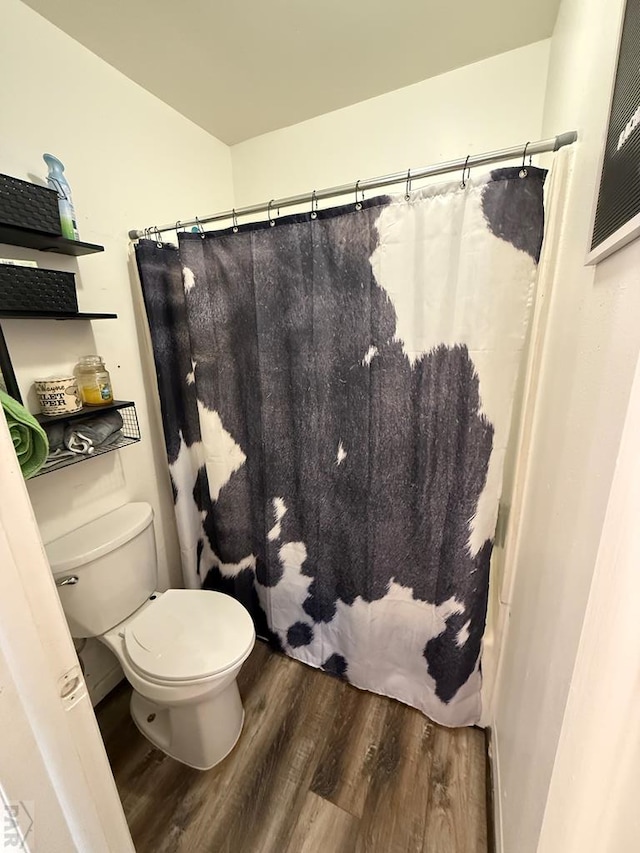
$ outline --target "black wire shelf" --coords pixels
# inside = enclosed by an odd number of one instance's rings
[[[34,416],[38,422],[44,425],[64,421],[70,421],[82,418],[87,418],[93,416],[98,416],[108,411],[119,410],[129,407],[135,407],[134,401],[127,401],[115,400],[112,402],[104,405],[96,406],[84,406],[76,412],[53,415],[35,414]]]
[[[115,442],[95,447],[92,453],[84,454],[75,454],[70,457],[64,457],[47,465],[30,479],[35,479],[46,474],[83,462],[91,460],[110,452],[115,451],[139,442],[141,437],[135,404],[129,401],[114,401],[114,403],[105,406],[95,407],[84,407],[81,411],[68,415],[51,417],[40,415],[35,415],[36,419],[42,424],[73,421],[82,418],[96,417],[108,411],[119,410],[123,421],[120,435]]]

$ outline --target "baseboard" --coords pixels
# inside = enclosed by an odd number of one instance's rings
[[[107,675],[103,677],[94,685],[89,690],[89,694],[94,709],[104,697],[114,689],[116,685],[120,683],[124,678],[124,674],[120,666],[110,671]]]
[[[477,725],[484,730],[491,724],[491,713],[493,702],[493,694],[496,682],[497,664],[498,665],[495,642],[495,626],[488,621],[482,641],[481,664],[482,681],[481,692],[481,715]]]
[[[105,644],[92,637],[82,641],[75,642],[77,652],[88,691],[94,708],[124,677],[124,673],[116,657]]]
[[[486,785],[487,807],[487,829],[488,849],[489,853],[503,853],[501,809],[500,794],[500,775],[498,751],[498,741],[496,735],[495,726],[489,726],[484,729],[487,752],[487,776]]]

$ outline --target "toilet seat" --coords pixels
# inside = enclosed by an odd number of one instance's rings
[[[171,589],[162,594],[126,625],[124,632],[124,646],[131,664],[141,675],[155,682],[172,683],[198,681],[222,674],[244,660],[253,646],[255,635],[253,623],[247,611],[238,601],[227,595],[215,591]]]

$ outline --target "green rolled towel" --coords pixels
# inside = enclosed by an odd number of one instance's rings
[[[31,414],[17,401],[0,389],[0,402],[3,408],[16,453],[24,478],[27,479],[35,475],[45,463],[49,448],[47,437],[43,428]]]

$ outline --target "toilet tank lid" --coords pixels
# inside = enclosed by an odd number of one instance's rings
[[[152,507],[147,502],[133,502],[124,505],[46,544],[45,549],[54,575],[79,567],[109,553],[133,538],[151,524],[153,517]]]

